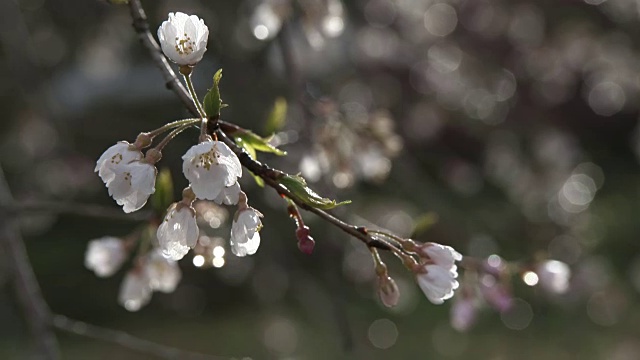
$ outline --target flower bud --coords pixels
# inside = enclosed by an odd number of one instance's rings
[[[298,241],[298,247],[300,250],[302,252],[309,255],[312,254],[313,250],[315,246],[315,240],[310,236],[310,232],[309,227],[305,225],[296,229],[296,237]]]
[[[399,300],[400,294],[399,290],[396,283],[392,278],[385,274],[385,275],[378,276],[378,295],[381,301],[385,306],[390,308],[396,306]]]

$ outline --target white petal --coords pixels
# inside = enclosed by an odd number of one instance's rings
[[[95,272],[96,275],[100,277],[108,277],[114,274],[122,265],[126,258],[126,253],[123,241],[121,239],[109,236],[90,241],[85,254],[85,267]]]
[[[239,183],[236,181],[233,185],[223,188],[219,195],[213,200],[220,205],[224,204],[229,205],[234,205],[238,203],[241,189]]]
[[[238,256],[253,255],[257,250],[260,243],[260,236],[258,231],[262,224],[259,217],[259,213],[254,208],[248,208],[241,211],[236,215],[232,225],[230,242],[233,253]]]
[[[114,168],[120,165],[128,164],[130,162],[142,159],[143,155],[140,151],[130,149],[131,144],[125,141],[121,141],[112,146],[105,151],[97,161],[94,171],[97,172],[105,184],[111,181],[115,175],[114,174]]]
[[[458,288],[459,284],[455,278],[458,274],[456,272],[436,265],[427,265],[423,268],[427,271],[416,275],[417,282],[423,292],[432,303],[437,304],[442,304],[444,300],[451,298],[454,294],[454,290]]]
[[[447,268],[454,266],[455,261],[460,261],[463,256],[451,247],[435,243],[426,243],[421,248],[422,252],[425,254],[437,265]]]
[[[260,243],[260,236],[257,231],[252,238],[248,239],[242,243],[235,243],[234,241],[230,241],[231,249],[233,254],[239,257],[243,257],[247,255],[252,255],[256,253],[259,247]]]
[[[187,254],[190,248],[195,247],[198,237],[199,231],[193,209],[186,207],[177,208],[177,204],[173,204],[169,209],[162,224],[158,227],[157,236],[160,247],[165,257],[174,260],[180,260]]]
[[[149,280],[145,272],[139,271],[130,271],[124,278],[120,288],[119,299],[117,301],[129,311],[137,311],[148,303],[151,297],[152,292],[149,284]]]
[[[182,274],[178,265],[177,262],[165,258],[160,251],[156,250],[150,253],[145,264],[145,270],[148,277],[151,289],[167,293],[173,292],[181,279]]]
[[[183,157],[183,172],[185,176],[190,182],[196,197],[200,199],[215,200],[226,186],[230,186],[237,182],[238,172],[236,167],[239,162],[233,153],[235,159],[228,157],[229,148],[223,143],[216,141],[208,141],[192,146]]]

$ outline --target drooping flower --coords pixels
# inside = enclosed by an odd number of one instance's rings
[[[242,169],[238,158],[228,146],[222,142],[216,141],[206,141],[191,147],[183,157],[183,172],[185,176],[190,182],[193,191],[198,199],[216,200],[220,194],[227,187],[232,187],[237,183],[237,179],[242,176]]]
[[[437,265],[445,268],[449,268],[454,267],[455,261],[459,261],[462,259],[462,255],[452,248],[452,247],[430,242],[420,245],[417,249],[417,253],[424,258],[429,259],[433,263]]]
[[[133,269],[127,273],[121,285],[118,299],[119,303],[129,311],[133,312],[137,311],[147,304],[151,300],[152,291],[147,273],[138,269]]]
[[[125,213],[136,211],[143,207],[146,203],[149,196],[155,192],[155,180],[157,173],[155,166],[143,160],[139,161],[134,161],[127,164],[121,164],[112,168],[113,176],[106,184],[110,195],[114,198],[118,204],[122,206]]]
[[[420,265],[416,265],[414,269],[419,286],[430,301],[435,304],[441,304],[446,300],[452,297],[459,284],[456,279],[458,275],[455,262],[462,260],[462,255],[451,247],[435,243],[418,244],[411,240],[403,242],[403,246],[408,250],[417,253],[420,258]]]
[[[111,181],[115,176],[114,169],[118,166],[128,164],[132,162],[141,160],[143,157],[142,153],[131,144],[125,141],[120,141],[106,150],[100,157],[98,160],[94,171],[97,172],[105,184]]]
[[[236,181],[233,185],[225,187],[221,191],[214,201],[216,203],[220,205],[224,204],[229,205],[234,205],[238,203],[239,198],[241,189],[239,183]]]
[[[166,258],[160,250],[154,250],[147,257],[145,265],[145,270],[149,281],[149,285],[152,290],[170,293],[174,291],[181,279],[182,274],[177,262]]]
[[[201,60],[206,50],[209,33],[208,27],[205,25],[203,20],[194,15],[189,15],[179,12],[174,13],[169,13],[168,20],[164,21],[158,30],[158,37],[163,53],[172,61],[180,65],[194,65]]]
[[[452,268],[447,268],[434,264],[422,264],[416,271],[416,280],[419,286],[427,298],[434,304],[442,304],[446,300],[452,297],[455,289],[459,288],[459,284],[456,279],[458,275],[455,264]]]
[[[238,210],[236,214],[232,225],[230,243],[233,254],[240,257],[255,254],[260,244],[260,236],[259,232],[262,226],[261,220],[262,214],[256,210],[250,207]]]
[[[85,255],[85,267],[95,272],[96,275],[100,277],[109,277],[119,270],[126,258],[126,251],[124,243],[120,238],[106,236],[89,242]]]
[[[162,224],[158,227],[157,234],[158,241],[163,255],[167,258],[176,261],[182,259],[190,249],[196,246],[199,234],[199,229],[196,222],[195,211],[193,208],[182,203],[174,203],[169,208]]]
[[[557,294],[565,293],[569,287],[569,280],[571,275],[571,271],[569,267],[566,263],[556,260],[547,260],[537,265],[536,271],[539,278],[539,283],[542,288],[549,292]]]

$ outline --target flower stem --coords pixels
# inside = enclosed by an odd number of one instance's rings
[[[208,119],[206,114],[198,98],[192,83],[191,78],[191,74],[190,72],[186,73],[183,73],[188,90],[201,118],[200,135],[200,141],[204,141],[207,137],[208,133],[207,128]]]
[[[196,93],[191,80],[191,74],[190,73],[186,74],[183,74],[187,88],[202,120],[201,135],[206,134],[206,130],[207,116],[203,109],[202,105],[199,100]]]
[[[386,231],[368,229],[368,232],[374,234],[380,235],[385,237],[398,243],[401,245],[405,242],[405,239],[399,237],[390,233],[384,232]]]
[[[192,123],[187,123],[173,130],[159,143],[153,148],[158,151],[162,151],[165,146],[179,134],[186,129],[192,126],[194,124]]]
[[[166,131],[180,126],[189,124],[190,125],[196,124],[201,119],[193,118],[187,118],[189,119],[184,119],[171,122],[164,125],[159,128],[156,129],[149,132],[148,134],[150,137],[154,137],[159,135],[165,132]]]
[[[412,256],[401,249],[394,246],[385,239],[378,237],[377,236],[377,240],[387,244],[392,253],[402,261],[404,266],[409,270],[413,270],[418,264],[416,260]],[[369,230],[369,233],[374,233],[386,237],[390,239],[396,238],[402,240],[398,237],[384,232],[383,231]],[[374,258],[375,260],[375,253]]]

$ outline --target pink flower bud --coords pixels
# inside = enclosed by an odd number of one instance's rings
[[[378,294],[381,301],[386,307],[392,307],[396,306],[399,300],[400,294],[399,290],[396,283],[392,278],[387,275],[383,275],[378,277]]]
[[[310,235],[310,231],[307,226],[303,226],[296,229],[296,237],[298,241],[298,247],[300,251],[306,254],[312,254],[313,250],[315,246],[315,241]]]

